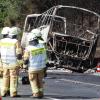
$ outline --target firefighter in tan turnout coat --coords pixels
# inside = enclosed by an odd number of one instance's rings
[[[17,36],[19,32],[19,28],[15,27],[11,27],[13,28],[10,28],[9,33],[9,39],[8,37],[6,38],[1,39],[0,42],[0,51],[1,59],[3,67],[3,85],[1,91],[1,96],[6,96],[8,90],[10,89],[10,95],[11,97],[15,97],[19,95],[17,95],[17,91],[18,75],[19,65],[18,60],[21,60],[22,58],[22,50],[19,42],[16,37],[17,37]]]
[[[40,35],[40,31],[35,29],[32,31],[31,30],[31,34],[30,32],[28,37],[29,45],[25,48],[24,57],[23,55],[24,62],[24,66],[28,65],[29,80],[31,85],[33,97],[38,98],[42,98],[43,96],[43,82],[44,74],[44,70],[46,66],[46,50],[44,44],[40,43],[39,42],[39,37],[42,38],[38,35]]]
[[[1,57],[0,60],[0,92],[1,94],[1,90],[3,83],[2,84],[3,77],[3,67]],[[4,27],[1,32],[3,38],[7,38],[9,33],[10,28],[8,27]],[[8,92],[9,92],[9,91],[8,90]]]

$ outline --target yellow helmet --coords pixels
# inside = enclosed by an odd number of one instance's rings
[[[6,35],[7,33],[8,35],[10,31],[10,27],[4,27],[1,32],[1,34]]]

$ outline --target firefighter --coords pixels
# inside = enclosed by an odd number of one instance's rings
[[[1,32],[1,33],[3,37],[3,38],[7,38],[9,33],[10,27],[4,27]],[[2,60],[0,58],[0,77],[4,76],[3,75],[3,71]]]
[[[8,38],[9,30],[10,32],[10,27],[4,27],[1,32],[3,39],[6,38]],[[3,67],[1,57],[0,60],[0,90],[1,90],[2,86],[3,74]],[[9,95],[9,90],[8,88],[7,94]],[[0,92],[1,92],[1,91],[0,91]]]
[[[46,43],[43,38],[41,33],[40,29],[33,29],[31,32],[35,34],[36,34],[37,37],[39,41],[39,43],[43,44],[45,47],[46,48],[47,48]],[[47,67],[45,67],[44,70],[44,77],[43,82],[45,83],[44,79],[45,79],[46,76],[47,78]],[[47,61],[46,59],[46,63],[47,65]],[[45,37],[44,34],[43,36]]]
[[[23,54],[24,66],[26,66],[27,64],[28,68],[29,80],[31,85],[32,91],[32,96],[36,98],[42,98],[43,96],[43,83],[44,73],[44,69],[46,66],[46,50],[44,45],[38,42],[40,41],[37,39],[41,37],[39,37],[40,31],[37,31],[35,30],[31,32],[28,37],[29,44],[28,45],[25,49],[24,56]]]
[[[7,92],[9,89],[10,87],[10,96],[12,97],[16,97],[20,95],[17,95],[17,90],[18,76],[19,64],[17,60],[21,60],[22,58],[22,50],[19,42],[16,37],[17,37],[17,36],[19,32],[19,28],[15,27],[11,27],[13,28],[10,28],[9,34],[9,38],[5,38],[1,39],[0,44],[0,50],[1,58],[3,66],[3,85],[1,91],[1,96],[7,96]]]

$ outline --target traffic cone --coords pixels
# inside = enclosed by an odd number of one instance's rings
[[[96,67],[97,68],[96,72],[100,72],[100,63],[98,63]]]

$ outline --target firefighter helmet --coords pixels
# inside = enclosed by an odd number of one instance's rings
[[[33,41],[31,40],[37,39],[36,35],[30,32],[28,35],[28,41]]]
[[[20,28],[16,27],[12,27],[10,30],[9,35],[17,35],[21,32]]]
[[[4,27],[1,32],[1,34],[6,35],[7,33],[8,35],[10,31],[10,27]]]
[[[42,35],[40,30],[38,29],[34,29],[30,32],[33,34],[35,34],[36,37],[41,37]]]

